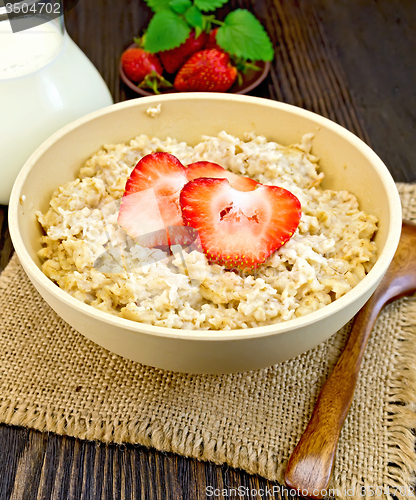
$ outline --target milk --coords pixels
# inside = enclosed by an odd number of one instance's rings
[[[0,204],[7,204],[14,181],[22,166],[35,149],[48,137],[64,125],[83,115],[100,108],[112,104],[112,98],[100,74],[64,30],[58,19],[27,30],[13,33],[9,21],[0,21]]]
[[[24,76],[34,72],[45,66],[57,56],[61,50],[64,42],[63,36],[54,24],[50,23],[46,23],[28,30],[23,31],[13,34],[9,21],[5,21],[0,21],[0,80],[14,78]]]

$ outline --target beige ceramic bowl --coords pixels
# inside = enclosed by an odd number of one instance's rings
[[[192,373],[221,373],[251,370],[284,361],[310,349],[327,339],[351,319],[369,298],[387,269],[396,249],[401,231],[401,205],[395,185],[386,167],[374,152],[353,134],[332,122],[308,111],[274,101],[237,95],[196,93],[145,97],[115,105],[93,113],[66,126],[47,140],[28,160],[17,179],[10,199],[9,218],[11,235],[16,252],[27,274],[43,298],[65,321],[92,341],[119,355],[159,368]],[[355,288],[340,299],[320,310],[300,318],[270,326],[230,331],[187,331],[144,325],[101,312],[79,301],[57,287],[41,271],[37,252],[40,248],[41,229],[35,217],[35,210],[46,211],[51,194],[59,185],[74,179],[85,160],[105,143],[123,142],[143,133],[164,138],[170,136],[193,144],[199,141],[202,134],[214,135],[223,130],[239,137],[249,130],[285,145],[300,141],[303,134],[314,131],[313,153],[319,157],[325,175],[324,188],[347,189],[357,196],[363,210],[379,217],[379,230],[376,237],[379,250],[378,260],[372,270]],[[159,116],[152,118],[145,111],[160,103],[163,107]]]

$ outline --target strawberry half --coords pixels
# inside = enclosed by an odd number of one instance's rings
[[[180,201],[184,222],[198,231],[204,252],[209,260],[224,266],[229,269],[253,269],[263,262],[276,250],[291,238],[299,223],[301,215],[300,201],[291,192],[276,186],[267,186],[259,184],[254,190],[246,192],[239,191],[231,187],[227,179],[198,178],[185,185],[180,194]]]
[[[175,242],[170,238],[168,228],[179,226],[184,226],[179,201],[179,194],[184,185],[188,182],[185,172],[185,168],[175,156],[165,152],[156,152],[144,156],[138,163],[132,172],[127,182],[122,200],[118,217],[118,224],[133,238],[141,245],[151,248],[158,246],[165,247],[171,244],[189,244],[189,236],[188,231],[175,230]]]
[[[230,89],[237,77],[237,69],[230,64],[230,58],[228,54],[216,49],[211,49],[207,50],[202,50],[192,55],[179,70],[174,81],[174,88],[179,91],[202,91],[225,92]]]
[[[160,52],[158,54],[161,60],[163,66],[168,73],[174,73],[185,63],[187,59],[195,53],[203,49],[208,38],[207,32],[203,32],[195,39],[195,33],[193,30],[187,39],[187,40],[178,47],[166,51]]]
[[[237,175],[227,170],[215,163],[207,161],[200,161],[187,165],[185,173],[189,181],[199,178],[226,178],[232,187],[241,191],[251,191],[255,189],[258,184],[255,180]]]

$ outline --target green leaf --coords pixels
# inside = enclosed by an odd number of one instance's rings
[[[194,4],[203,12],[212,11],[224,5],[229,0],[195,0]]]
[[[191,30],[187,23],[181,18],[170,10],[163,10],[156,13],[152,18],[147,29],[144,45],[144,49],[152,53],[168,50],[180,46],[188,37]]]
[[[197,28],[197,27],[201,29],[203,28],[203,16],[199,8],[195,6],[191,6],[185,13],[185,18],[189,25],[195,28]]]
[[[162,10],[166,10],[169,9],[169,4],[171,0],[145,0],[146,4],[154,11],[152,12],[158,12]]]
[[[192,2],[189,0],[171,0],[169,3],[170,8],[175,12],[179,14],[183,14],[192,6]]]
[[[216,37],[217,44],[230,54],[254,61],[260,60],[265,61],[271,61],[274,55],[274,51],[271,41],[262,25],[252,13],[246,10],[238,9],[228,14],[224,20],[224,24],[219,28]]]

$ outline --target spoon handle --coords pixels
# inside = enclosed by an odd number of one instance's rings
[[[356,316],[353,326],[346,345],[332,373],[327,380],[320,393],[308,425],[290,458],[285,473],[285,481],[288,486],[299,491],[301,495],[317,499],[323,498],[331,477],[339,436],[353,399],[356,384],[365,348],[369,337],[380,310],[386,302],[386,289],[382,286],[373,295]]]

